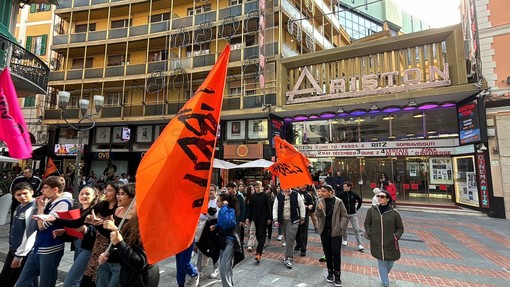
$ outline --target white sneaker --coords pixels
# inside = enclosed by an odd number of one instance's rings
[[[200,278],[200,274],[198,272],[197,275],[193,277],[191,277],[190,284],[193,287],[198,287]]]
[[[348,245],[348,241],[344,240],[343,239],[342,244],[343,246],[347,246]]]
[[[278,241],[282,241],[283,237],[283,235],[278,235],[277,240]]]
[[[212,273],[210,274],[209,278],[212,279],[217,279],[219,276],[219,269],[214,269]]]
[[[283,242],[282,245],[282,247],[286,247],[286,242]]]
[[[358,245],[358,249],[359,251],[363,251],[364,249],[363,245],[359,244],[361,245]]]
[[[247,247],[249,248],[247,248],[249,252],[253,251],[253,247],[249,246]]]

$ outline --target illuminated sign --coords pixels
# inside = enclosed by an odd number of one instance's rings
[[[396,71],[385,72],[378,74],[370,74],[361,76],[352,76],[347,79],[343,78],[339,79],[330,79],[329,84],[330,93],[326,94],[307,68],[303,67],[301,73],[292,90],[285,94],[288,98],[286,104],[291,104],[348,98],[393,93],[404,92],[421,89],[452,85],[449,76],[448,64],[444,64],[444,71],[434,66],[429,66],[428,72],[430,81],[427,81],[422,69],[417,68],[407,69],[402,72]],[[310,88],[300,89],[305,76],[312,86]],[[403,85],[397,85],[395,79],[401,76]],[[386,82],[387,86],[381,86],[379,82]]]
[[[76,156],[77,154],[79,145],[77,144],[56,144],[54,150],[55,155],[60,156]],[[83,153],[84,145],[82,144],[80,148],[81,149],[81,153]]]
[[[459,136],[461,144],[468,144],[478,142],[481,140],[479,119],[478,114],[478,108],[476,101],[472,101],[461,105],[460,104],[457,108],[459,128]]]
[[[480,190],[481,200],[481,207],[485,208],[489,208],[490,206],[489,200],[488,181],[488,172],[487,174],[485,155],[484,153],[478,153],[476,156],[477,165],[478,169],[478,185]]]

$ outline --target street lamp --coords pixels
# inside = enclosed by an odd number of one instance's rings
[[[98,114],[101,110],[103,106],[104,102],[104,97],[100,95],[94,95],[93,98],[96,114],[88,113],[90,101],[86,99],[79,99],[78,105],[80,109],[81,117],[77,124],[73,124],[68,121],[65,117],[63,111],[62,113],[62,117],[68,126],[73,129],[77,131],[78,147],[76,157],[75,177],[74,182],[74,187],[73,198],[76,200],[79,194],[78,187],[79,189],[80,174],[81,147],[83,143],[83,132],[91,129],[95,127],[95,122],[92,116]],[[68,104],[70,100],[70,93],[66,91],[58,91],[59,105],[62,111],[67,109]],[[83,124],[84,121],[88,121],[88,124]]]

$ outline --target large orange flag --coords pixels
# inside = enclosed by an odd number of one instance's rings
[[[290,188],[306,185],[310,185],[313,183],[308,167],[307,163],[308,159],[298,152],[296,154],[280,159],[274,164],[267,169],[273,173],[273,174],[279,176],[280,182],[280,186],[285,189]]]
[[[45,179],[50,175],[53,173],[58,171],[58,170],[52,159],[53,158],[49,158],[47,163],[45,171],[43,175],[43,179]]]
[[[139,226],[142,243],[147,254],[148,260],[151,264],[172,256],[188,247],[193,241],[198,220],[201,209],[208,197],[208,187],[211,177],[217,132],[230,53],[230,47],[228,44],[205,80],[192,97],[169,123],[144,156],[138,168],[136,178],[136,206],[139,219]]]
[[[281,139],[280,136],[275,136],[274,138],[276,153],[278,159],[282,159],[300,153],[296,148],[285,140]],[[304,158],[307,167],[308,165],[309,167],[310,163],[309,160],[305,157]]]

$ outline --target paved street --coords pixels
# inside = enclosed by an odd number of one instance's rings
[[[412,287],[425,286],[510,286],[510,222],[500,219],[489,218],[479,213],[470,211],[454,211],[427,209],[412,212],[410,207],[399,209],[404,220],[405,232],[401,241],[402,257],[395,265],[390,277],[392,286]],[[281,243],[273,239],[272,244],[266,251],[260,264],[256,266],[253,254],[247,252],[245,260],[233,270],[236,286],[318,286],[333,286],[325,281],[325,264],[318,261],[322,251],[319,236],[311,228],[307,257],[302,257],[296,252],[294,269],[287,269],[282,262],[283,257]],[[380,286],[376,261],[370,256],[369,245],[365,240],[365,252],[356,251],[352,230],[350,230],[349,245],[342,249],[342,279],[344,287]],[[159,263],[161,271],[161,286],[175,286],[175,260],[171,258]],[[7,249],[7,226],[0,226],[0,261],[4,260]],[[64,277],[72,262],[72,253],[67,253],[60,266],[60,278]],[[202,279],[200,286],[222,286],[216,280]],[[360,214],[360,222],[363,222],[366,208],[362,208]],[[208,267],[205,272],[205,279],[211,271]]]

